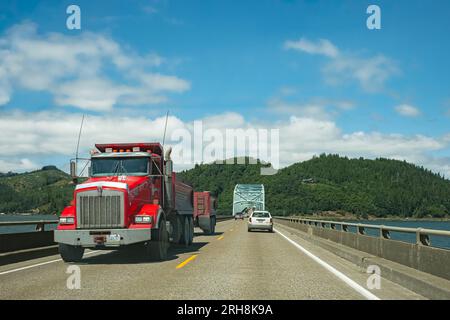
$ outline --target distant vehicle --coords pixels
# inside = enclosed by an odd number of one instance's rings
[[[244,220],[244,214],[242,213],[238,213],[236,214],[235,215],[235,220],[239,219]]]
[[[251,215],[248,220],[248,232],[249,232],[255,229],[262,230],[268,230],[269,232],[273,232],[273,222],[271,214],[267,211],[254,211]]]

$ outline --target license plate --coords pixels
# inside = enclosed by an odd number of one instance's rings
[[[264,219],[257,219],[258,222],[264,222],[266,220]]]
[[[118,242],[122,239],[121,238],[119,234],[112,234],[108,235],[108,241],[111,242]]]

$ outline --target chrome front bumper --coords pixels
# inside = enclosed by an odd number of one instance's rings
[[[135,243],[143,242],[151,240],[151,229],[102,229],[100,230],[54,230],[54,241],[57,243],[62,243],[70,245],[86,247],[95,247],[99,246],[106,247],[118,247]],[[105,241],[98,241],[103,240]]]

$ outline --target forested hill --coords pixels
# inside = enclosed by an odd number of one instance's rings
[[[70,176],[53,166],[47,166],[39,170],[31,172],[19,174],[14,173],[0,174],[0,212],[9,213],[23,213],[27,212],[51,214],[60,213],[64,206],[68,205],[70,201],[74,187],[71,183]]]
[[[314,213],[326,211],[347,212],[362,216],[371,215],[381,217],[389,215],[408,217],[441,217],[450,214],[450,181],[427,170],[402,161],[379,159],[375,160],[359,159],[350,159],[333,155],[323,155],[304,162],[297,163],[283,169],[273,176],[260,176],[260,165],[243,165],[207,164],[197,165],[192,169],[178,173],[178,177],[194,186],[195,190],[209,190],[219,194],[219,211],[228,215],[231,211],[233,191],[236,183],[263,183],[265,187],[267,208],[276,214]],[[0,213],[24,212],[59,213],[71,200],[73,188],[70,177],[52,165],[37,171],[19,174],[12,173],[0,174]]]
[[[294,164],[281,170],[277,174],[270,176],[260,176],[260,165],[217,165],[203,164],[179,174],[186,182],[190,182],[196,190],[209,190],[219,194],[219,210],[224,213],[230,211],[234,186],[238,183],[263,183],[265,187],[267,209],[279,214],[310,213],[326,211],[347,212],[362,216],[371,215],[381,217],[389,215],[407,217],[441,217],[450,214],[450,181],[425,169],[403,161],[383,159],[370,160],[366,159],[350,159],[336,155],[322,155],[307,161]]]

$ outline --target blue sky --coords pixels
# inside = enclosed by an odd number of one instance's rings
[[[446,1],[231,1],[157,0],[151,1],[3,1],[0,5],[0,48],[23,55],[24,59],[32,59],[19,44],[21,39],[32,45],[64,45],[66,51],[72,43],[89,48],[103,40],[108,44],[90,57],[99,63],[65,60],[63,56],[52,55],[51,61],[45,56],[19,71],[9,66],[5,55],[0,63],[0,83],[5,87],[0,115],[8,123],[19,123],[34,117],[43,123],[52,119],[59,123],[80,117],[83,112],[92,116],[93,122],[116,117],[143,117],[152,121],[164,115],[167,109],[183,125],[197,119],[225,115],[222,119],[240,119],[242,126],[277,127],[292,135],[294,123],[301,125],[300,119],[311,119],[319,136],[324,124],[330,131],[324,133],[329,146],[323,147],[320,139],[306,139],[309,146],[302,151],[303,145],[293,143],[295,137],[280,134],[286,143],[284,159],[293,154],[291,162],[303,160],[313,153],[336,152],[353,156],[402,158],[450,175],[450,60],[450,18],[450,3]],[[53,142],[64,144],[59,153],[45,145],[36,153],[25,152],[27,144],[0,159],[0,171],[16,167],[25,170],[52,161],[61,166],[67,158],[73,134],[66,132],[69,140]],[[382,30],[368,30],[366,26],[366,9],[371,3],[381,7]],[[66,29],[66,7],[72,3],[80,6],[82,30]],[[15,139],[29,139],[28,146],[40,137],[41,128],[37,125],[33,130],[13,132]],[[118,55],[132,58],[125,67],[113,64]],[[25,79],[32,73],[34,81],[42,85],[29,84]],[[93,89],[84,95],[86,79],[90,80],[88,87]],[[70,70],[85,65],[87,70],[78,71]],[[299,134],[307,135],[309,130],[298,129]],[[309,140],[317,142],[317,148],[310,147]],[[101,51],[105,49],[110,50],[103,56]],[[43,137],[52,137],[49,131]],[[46,67],[38,70],[40,63]],[[68,68],[66,73],[58,68]]]

